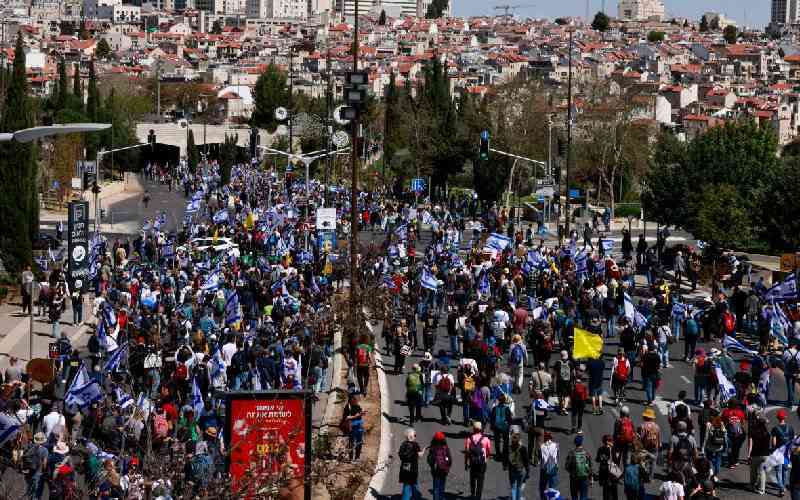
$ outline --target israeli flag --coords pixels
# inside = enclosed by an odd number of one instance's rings
[[[241,319],[241,315],[239,311],[239,305],[238,292],[234,291],[228,295],[226,300],[225,311],[226,317],[225,321],[227,326],[238,321]]]
[[[547,266],[546,261],[538,250],[534,251],[529,251],[527,255],[527,263],[531,265],[532,267],[537,268],[542,268]]]
[[[791,461],[791,456],[792,450],[800,446],[800,436],[797,436],[793,441],[782,446],[773,451],[773,453],[762,463],[762,469],[769,470],[778,465],[788,465]]]
[[[211,360],[212,369],[211,372],[211,377],[214,378],[218,377],[226,368],[225,363],[222,357],[221,349],[217,348]]]
[[[16,436],[22,427],[21,423],[16,416],[12,416],[6,413],[0,413],[0,446],[4,445],[8,441]]]
[[[641,330],[648,326],[649,320],[640,312],[636,311],[634,315],[634,326],[639,330]]]
[[[154,224],[153,224],[155,229],[157,230],[161,228],[165,223],[166,225],[166,214],[165,212],[161,212],[155,217]]]
[[[729,351],[736,351],[740,352],[754,356],[758,354],[756,351],[749,349],[740,342],[734,338],[730,336],[726,335],[723,341],[723,347]]]
[[[483,272],[478,288],[480,295],[490,295],[491,291],[487,273]]]
[[[767,400],[767,394],[769,389],[770,381],[770,369],[767,365],[760,375],[758,385],[758,392],[762,398],[765,403]]]
[[[284,279],[280,279],[276,281],[271,285],[271,291],[274,295],[275,294],[279,293],[284,287]]]
[[[191,400],[191,405],[194,409],[195,416],[198,417],[202,415],[204,408],[204,404],[203,397],[198,385],[196,377],[193,377],[192,381]]]
[[[677,302],[673,304],[672,313],[672,317],[682,318],[686,316],[687,309],[684,303]]]
[[[109,327],[114,327],[117,323],[117,319],[116,312],[110,302],[106,300],[102,302],[101,311],[102,309],[102,317],[105,321]]]
[[[435,276],[430,273],[428,269],[423,269],[422,274],[420,279],[420,283],[421,287],[429,290],[436,291],[438,288],[438,281]]]
[[[613,240],[609,239],[601,239],[601,245],[605,253],[606,252],[610,252],[613,248],[613,244],[614,244]]]
[[[223,210],[219,210],[216,214],[214,214],[212,219],[214,223],[219,224],[220,224],[227,221],[229,215],[227,209],[221,209]]]
[[[779,342],[785,346],[788,345],[788,340],[785,333],[792,331],[791,323],[789,321],[781,307],[772,300],[772,305],[773,311],[770,319],[771,333]]]
[[[185,212],[188,214],[192,214],[198,212],[200,208],[200,200],[195,200],[193,199],[187,206]]]
[[[766,301],[784,301],[798,298],[798,292],[795,273],[791,273],[782,281],[772,286],[764,293],[763,298]]]
[[[718,382],[719,388],[720,396],[723,402],[725,402],[732,398],[736,396],[736,389],[734,385],[730,382],[724,374],[719,366],[719,364],[715,362],[714,367]]]
[[[575,256],[576,271],[579,274],[585,274],[587,271],[587,257],[586,252],[582,251]]]
[[[164,245],[163,244],[161,251],[162,257],[165,259],[170,259],[174,258],[175,253],[173,244],[169,243]]]
[[[113,351],[112,351],[108,360],[105,365],[104,370],[106,372],[113,372],[118,369],[123,359],[127,354],[128,350],[128,344],[127,342]]]
[[[533,404],[535,410],[544,411],[554,411],[554,408],[550,405],[548,401],[544,399],[536,399]]]
[[[98,383],[90,377],[85,365],[81,364],[79,371],[65,395],[64,403],[71,407],[77,407],[82,409],[103,398],[103,393]]]
[[[400,240],[404,240],[407,239],[407,224],[402,224],[395,229],[394,232]]]
[[[311,277],[311,284],[310,289],[311,293],[315,295],[320,293],[320,289],[318,285],[317,280],[313,274]]]
[[[399,256],[399,251],[396,245],[393,244],[388,247],[388,256],[391,258],[395,258]]]
[[[118,387],[115,390],[115,396],[118,404],[120,408],[125,409],[134,404],[133,398],[131,396],[124,392]]]
[[[577,248],[577,243],[575,239],[571,239],[568,245],[562,248],[561,253],[561,257],[570,257],[574,256]]]
[[[603,260],[598,260],[594,262],[594,270],[595,274],[600,276],[604,276],[606,268],[605,263]]]
[[[37,256],[39,257],[34,257],[34,259],[39,266],[43,271],[47,271],[49,267],[49,262],[47,258],[43,256]],[[92,278],[95,276],[91,276]]]
[[[144,416],[145,421],[148,417],[153,408],[153,404],[143,391],[137,398],[136,407],[141,411]]]
[[[491,233],[487,240],[484,248],[499,252],[502,252],[512,242],[511,238],[502,235],[497,233]]]
[[[548,488],[543,492],[545,500],[561,500],[561,496],[559,491],[553,488]]]
[[[202,291],[210,291],[217,290],[220,285],[220,273],[218,270],[214,270],[208,277],[205,282],[201,287]]]
[[[624,315],[629,322],[632,323],[634,322],[636,310],[634,304],[630,295],[626,292],[624,295]]]

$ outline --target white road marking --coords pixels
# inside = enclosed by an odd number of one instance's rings
[[[654,403],[654,405],[663,416],[669,416],[669,411],[670,403],[662,399],[661,396],[656,396]]]
[[[692,384],[691,380],[687,377],[685,375],[681,375],[680,378],[687,384]]]

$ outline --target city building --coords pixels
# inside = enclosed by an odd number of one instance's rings
[[[659,20],[663,20],[665,16],[665,7],[662,0],[619,0],[618,9],[618,17],[623,20],[628,21]]]
[[[771,23],[774,25],[787,25],[797,23],[800,19],[800,1],[796,0],[772,0],[771,5]]]

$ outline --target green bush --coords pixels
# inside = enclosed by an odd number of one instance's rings
[[[641,207],[638,205],[623,205],[615,207],[615,217],[620,218],[633,217],[638,218],[641,213]]]

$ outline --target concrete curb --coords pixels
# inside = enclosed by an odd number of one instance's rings
[[[334,342],[333,346],[334,350],[332,367],[331,384],[328,393],[328,397],[326,405],[326,410],[320,425],[320,434],[327,434],[330,425],[334,417],[335,401],[341,385],[341,372],[344,358],[341,352],[342,340],[342,330],[337,328],[334,334]],[[334,398],[332,405],[331,398]]]
[[[377,371],[379,388],[381,395],[381,430],[380,441],[376,465],[375,472],[370,482],[365,496],[365,500],[376,500],[377,496],[383,489],[388,473],[388,467],[390,463],[391,446],[392,438],[391,424],[388,419],[391,404],[387,377],[384,369],[382,356],[379,349],[375,349],[375,362]],[[368,320],[367,326],[371,332],[375,329]]]

